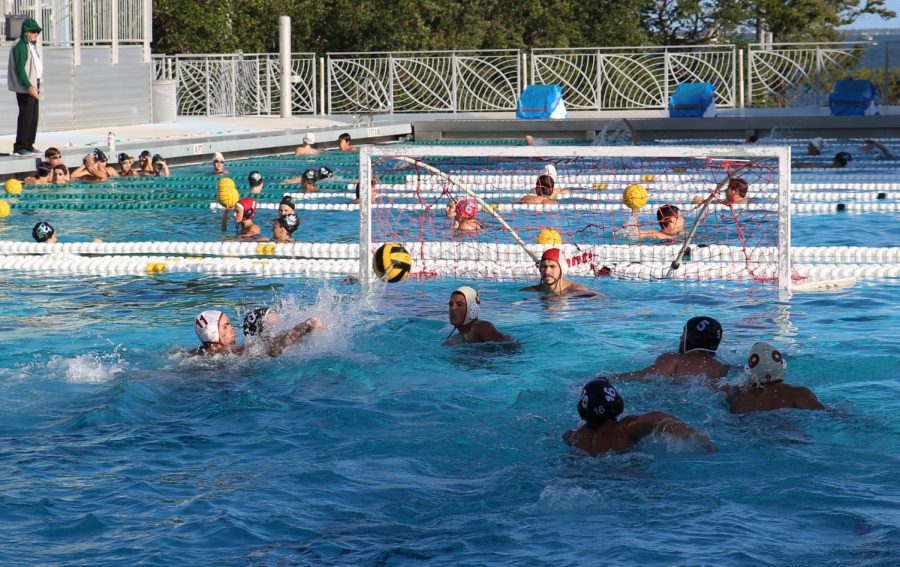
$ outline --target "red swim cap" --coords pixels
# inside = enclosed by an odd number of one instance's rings
[[[478,211],[478,205],[476,201],[472,199],[465,199],[457,203],[456,210],[456,215],[459,220],[474,219]]]
[[[541,255],[541,261],[555,261],[560,267],[561,275],[564,274],[567,266],[564,254],[559,248],[549,248]]]

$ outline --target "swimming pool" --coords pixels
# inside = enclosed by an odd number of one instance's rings
[[[2,272],[0,389],[0,508],[4,517],[0,555],[7,564],[440,565],[582,564],[588,554],[614,564],[776,564],[895,565],[900,561],[898,371],[896,281],[861,281],[846,290],[778,299],[771,285],[749,282],[638,282],[603,279],[580,280],[605,297],[546,300],[518,291],[522,283],[480,282],[482,315],[521,343],[514,349],[440,346],[449,331],[445,303],[457,280],[416,280],[377,289],[361,302],[355,285],[303,278],[177,274],[107,277]],[[740,366],[752,342],[765,339],[783,347],[788,363],[787,381],[812,388],[833,413],[787,411],[737,417],[728,414],[722,396],[699,386],[620,383],[628,414],[664,410],[711,436],[720,451],[709,455],[686,443],[657,438],[628,454],[589,458],[564,446],[560,434],[578,424],[575,403],[581,385],[599,372],[643,368],[657,353],[674,348],[684,320],[699,313],[715,316],[726,329],[719,357]],[[233,320],[257,305],[276,305],[288,322],[319,315],[329,328],[276,359],[194,360],[178,352],[197,345],[192,320],[202,308],[221,307]],[[218,212],[206,208],[175,210],[176,219],[152,210],[60,211],[66,237],[89,239],[102,229],[109,239],[141,240],[144,227],[158,237],[183,225],[187,240],[219,239]],[[795,218],[794,239],[868,245],[889,244],[897,214],[836,215]],[[352,212],[318,213],[323,238],[353,233]],[[10,226],[31,227],[13,215]]]

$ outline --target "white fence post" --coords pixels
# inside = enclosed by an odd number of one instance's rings
[[[143,60],[145,63],[150,61],[151,57],[152,25],[152,0],[143,0],[142,8],[143,8],[142,34],[143,38]]]
[[[279,40],[281,75],[280,79],[281,95],[281,118],[289,118],[292,113],[291,62],[291,31],[290,27],[291,21],[290,17],[286,16],[279,16]]]
[[[119,23],[118,0],[110,0],[110,34],[111,46],[110,44],[111,63],[114,65],[118,64],[119,56]]]
[[[73,51],[73,66],[80,66],[81,62],[81,56],[82,28],[82,0],[72,0],[72,4],[71,8],[72,12],[72,19],[73,35],[72,39]]]
[[[745,95],[744,70],[744,53],[743,49],[738,49],[737,54],[737,67],[736,78],[738,82],[738,108],[744,108]]]

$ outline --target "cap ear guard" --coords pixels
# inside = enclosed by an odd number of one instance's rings
[[[205,310],[198,315],[195,319],[195,332],[202,343],[220,343],[219,322],[224,313],[217,310]]]

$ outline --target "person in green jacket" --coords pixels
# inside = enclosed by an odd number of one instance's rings
[[[21,35],[10,51],[8,67],[8,89],[16,94],[19,111],[17,125],[17,133],[14,145],[14,154],[21,156],[42,155],[43,151],[35,150],[34,145],[38,124],[40,87],[43,70],[43,64],[37,48],[37,39],[42,29],[33,18],[26,18],[22,25]]]

